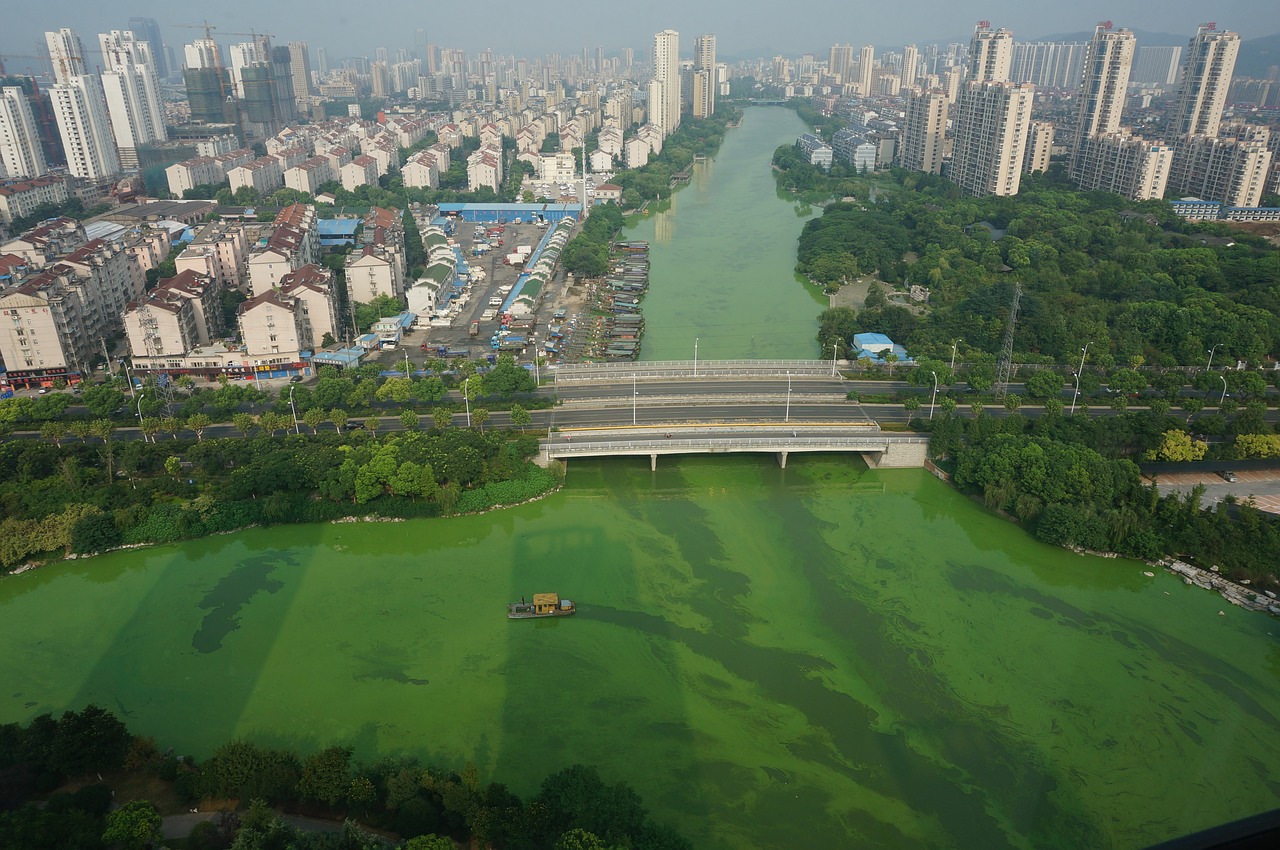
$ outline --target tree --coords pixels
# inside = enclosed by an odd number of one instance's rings
[[[1192,440],[1190,434],[1181,430],[1166,430],[1159,446],[1152,453],[1154,460],[1182,462],[1202,460],[1207,452],[1208,446],[1206,442]]]
[[[249,433],[255,426],[255,420],[253,416],[247,413],[237,413],[232,416],[232,422],[235,428],[240,431],[243,437],[247,438]]]
[[[483,425],[489,416],[489,412],[486,408],[480,407],[476,407],[471,411],[472,420],[481,432],[483,432]]]
[[[1018,411],[1021,405],[1021,398],[1013,393],[1009,393],[1004,400],[1004,408],[1011,413]]]
[[[327,417],[326,413],[318,407],[306,409],[302,417],[303,422],[312,430],[313,434],[318,433],[318,427],[326,421]]]
[[[524,430],[532,423],[532,418],[530,412],[521,405],[515,404],[510,408],[510,418],[513,425]]]
[[[399,418],[402,428],[407,431],[417,430],[420,423],[419,416],[415,411],[406,409],[401,412]]]
[[[995,380],[994,368],[988,363],[979,363],[969,367],[966,373],[966,381],[972,389],[978,392],[988,392],[993,388]]]
[[[203,440],[203,433],[208,428],[212,421],[208,415],[201,413],[195,413],[186,419],[186,427],[196,435],[198,442]]]
[[[376,435],[382,424],[380,417],[372,416],[365,419],[365,427],[371,434]]]
[[[402,850],[455,850],[455,843],[449,838],[433,834],[429,834],[409,839],[402,847]]]
[[[110,416],[124,405],[125,399],[124,393],[108,385],[97,385],[88,387],[81,393],[81,401],[88,409],[91,414],[98,417]]]
[[[921,401],[918,396],[913,395],[905,398],[903,402],[904,410],[910,415],[918,411],[922,405]]]
[[[452,423],[453,415],[453,411],[442,407],[433,408],[431,415],[434,427],[438,431],[442,431],[449,427]]]
[[[177,440],[177,434],[182,428],[182,423],[177,417],[166,417],[161,420],[161,430],[170,434],[172,439]]]
[[[145,438],[151,442],[156,442],[158,433],[162,430],[162,420],[157,417],[145,417],[141,424],[141,430]]]
[[[61,448],[61,443],[67,432],[67,428],[64,423],[53,421],[49,421],[42,424],[40,430],[40,435],[43,439],[53,441],[57,447]]]
[[[335,806],[344,800],[350,785],[350,761],[353,749],[346,747],[331,746],[306,758],[303,764],[298,790],[303,798],[331,806]]]
[[[106,816],[106,828],[101,839],[106,843],[130,850],[141,850],[161,840],[161,832],[162,818],[150,802],[143,800],[135,800],[126,803]]]
[[[328,418],[335,426],[335,431],[342,431],[346,426],[348,422],[348,415],[345,409],[335,408],[329,411]]]
[[[881,360],[887,365],[889,376],[892,377],[894,365],[900,360],[899,356],[895,353],[891,351],[886,351],[881,354]]]
[[[1036,372],[1026,379],[1024,384],[1027,394],[1033,398],[1040,399],[1058,398],[1061,394],[1065,381],[1064,377],[1059,373],[1050,369],[1043,369]]]

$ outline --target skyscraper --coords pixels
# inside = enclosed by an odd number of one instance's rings
[[[290,42],[288,46],[293,89],[295,98],[299,103],[300,109],[304,102],[308,100],[312,90],[311,81],[311,72],[308,45],[304,42]]]
[[[220,64],[219,55],[220,48],[213,39],[197,39],[192,43],[185,45],[184,50],[185,68],[193,70],[215,68]]]
[[[649,87],[649,108],[650,122],[656,124],[662,131],[664,137],[670,135],[679,127],[681,94],[678,53],[679,49],[679,36],[677,31],[668,29],[655,34],[653,53],[653,78]]]
[[[952,164],[949,177],[968,193],[976,196],[997,195],[1014,195],[1018,193],[1029,130],[1035,85],[1004,82],[982,82],[970,81],[965,83],[959,99]]]
[[[874,46],[868,45],[861,48],[858,67],[858,82],[861,94],[865,96],[872,94],[872,85],[874,62]]]
[[[105,100],[122,167],[138,168],[137,147],[167,139],[151,48],[148,42],[136,39],[133,32],[115,30],[98,35],[105,68],[102,78]]]
[[[161,79],[167,78],[170,73],[176,72],[176,68],[170,68],[167,60],[165,46],[161,35],[159,26],[155,19],[147,17],[131,17],[129,21],[129,30],[133,32],[136,39],[146,42],[149,46],[154,65],[156,75]]]
[[[1001,28],[992,32],[989,22],[983,21],[978,24],[970,44],[968,70],[968,81],[977,82],[1004,82],[1009,80],[1013,48],[1012,32]]]
[[[692,77],[693,88],[692,95],[692,113],[694,117],[703,118],[710,116],[714,112],[716,92],[715,80],[716,58],[716,35],[705,34],[697,37],[695,44],[694,66]]]
[[[34,178],[45,174],[48,169],[38,135],[37,126],[25,93],[21,87],[4,87],[0,92],[0,178]]]
[[[851,44],[836,44],[831,47],[829,52],[828,69],[829,74],[839,78],[842,84],[849,83],[853,68],[853,56]]]
[[[1116,134],[1120,131],[1122,113],[1136,45],[1134,34],[1128,28],[1112,32],[1110,22],[1097,24],[1085,58],[1083,79],[1077,99],[1078,105],[1076,125],[1072,148],[1071,171],[1073,179],[1078,182],[1082,179],[1079,171],[1084,140],[1092,136]]]
[[[63,28],[57,31],[44,33],[56,84],[67,83],[73,78],[85,74],[84,48],[80,38],[74,31],[68,28]]]
[[[907,89],[915,85],[919,66],[919,52],[915,44],[904,47],[902,70],[900,76],[902,89]]]
[[[1173,135],[1217,135],[1240,45],[1240,36],[1234,32],[1218,31],[1212,22],[1200,26],[1189,44],[1182,74],[1182,81],[1170,126]]]
[[[935,174],[940,173],[944,149],[944,140],[947,123],[948,100],[945,92],[939,89],[924,91],[918,88],[911,88],[907,93],[901,152],[899,156],[902,167]]]
[[[73,175],[93,180],[111,176],[120,172],[120,162],[111,130],[101,82],[96,76],[80,75],[70,77],[67,82],[54,85],[51,90],[53,106],[67,160],[68,171]]]

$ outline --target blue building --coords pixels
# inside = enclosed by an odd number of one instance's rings
[[[907,354],[906,349],[902,346],[894,343],[887,335],[879,333],[864,333],[853,335],[852,347],[851,359],[856,360],[866,358],[877,364],[885,363],[884,354],[892,353],[897,357],[896,363],[909,363],[914,362]]]
[[[445,203],[439,205],[439,216],[453,218],[469,222],[486,223],[511,223],[518,219],[524,222],[532,222],[541,218],[554,225],[565,218],[577,219],[582,211],[580,204],[530,203],[495,203],[489,204]]]

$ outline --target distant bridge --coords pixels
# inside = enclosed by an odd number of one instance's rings
[[[559,365],[552,371],[556,383],[569,383],[639,379],[766,377],[792,377],[796,379],[814,377],[832,378],[839,377],[839,368],[849,366],[849,361],[823,360],[680,360],[679,361],[619,362]]]
[[[818,423],[773,423],[714,424],[687,426],[648,426],[577,429],[555,432],[542,444],[542,459],[567,461],[572,458],[633,456],[648,456],[654,470],[660,455],[743,453],[773,453],[784,469],[790,453],[827,453],[850,452],[861,453],[872,468],[923,467],[929,441],[927,437],[883,433],[876,424]]]

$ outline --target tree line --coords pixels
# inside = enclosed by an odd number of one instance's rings
[[[607,783],[594,768],[576,764],[548,775],[534,796],[525,801],[498,782],[483,783],[474,764],[457,771],[428,766],[408,755],[357,761],[350,746],[331,746],[306,755],[237,738],[222,745],[203,761],[162,752],[154,739],[133,735],[114,714],[92,705],[59,717],[43,713],[26,724],[0,724],[0,846],[24,850],[141,850],[161,841],[162,812],[148,799],[115,800],[114,788],[143,787],[189,806],[203,800],[234,801],[238,807],[196,827],[183,846],[205,850],[384,850],[454,850],[456,841],[512,850],[681,850],[692,845],[650,817],[638,795],[625,783]],[[305,833],[285,824],[274,808],[347,821],[340,833]],[[397,834],[400,839],[387,839],[356,827],[356,822]],[[59,791],[70,780],[76,791]]]

